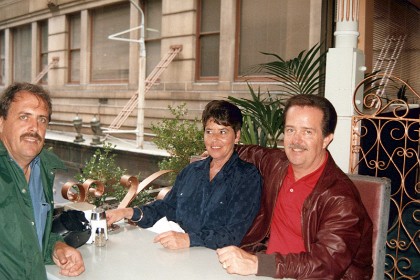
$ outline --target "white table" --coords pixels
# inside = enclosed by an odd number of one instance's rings
[[[194,247],[186,249],[176,250],[171,250],[163,248],[160,244],[153,243],[153,239],[156,234],[152,232],[127,224],[118,224],[122,227],[114,232],[109,232],[109,238],[105,247],[97,247],[93,244],[86,244],[79,248],[83,256],[86,269],[84,273],[75,278],[60,276],[58,267],[54,265],[47,265],[47,271],[48,279],[54,280],[63,279],[72,280],[70,279],[105,280],[109,279],[118,280],[143,279],[151,280],[158,279],[180,279],[184,280],[201,279],[217,280],[230,279],[258,279],[260,280],[273,278],[251,276],[229,275],[222,267],[219,262],[215,251],[204,247]]]

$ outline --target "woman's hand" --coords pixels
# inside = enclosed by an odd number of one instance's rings
[[[157,235],[154,239],[155,244],[156,243],[160,243],[163,247],[170,249],[181,249],[190,247],[190,242],[189,235],[186,233],[182,233],[173,231],[169,231]]]
[[[119,209],[116,209],[108,210],[104,213],[106,213],[107,225],[110,226],[114,223],[120,221],[120,220],[125,218],[127,219],[131,219],[133,215],[134,212],[132,208],[123,208]]]

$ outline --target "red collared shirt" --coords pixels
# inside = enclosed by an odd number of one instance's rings
[[[268,242],[267,255],[276,252],[285,255],[289,253],[298,253],[306,251],[304,245],[302,234],[301,216],[303,204],[308,195],[311,193],[325,167],[328,157],[327,152],[323,163],[318,169],[296,181],[295,180],[293,170],[291,165],[289,165],[286,176],[278,196],[272,220],[270,237]]]

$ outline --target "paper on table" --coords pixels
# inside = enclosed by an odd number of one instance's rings
[[[168,231],[172,231],[185,233],[185,231],[176,223],[172,221],[168,221],[166,217],[166,216],[159,220],[151,227],[146,229],[159,234],[160,233],[166,232]]]

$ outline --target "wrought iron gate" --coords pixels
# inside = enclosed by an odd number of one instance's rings
[[[392,182],[389,223],[387,238],[387,252],[385,262],[385,279],[419,279],[420,273],[420,140],[420,95],[405,82],[397,77],[388,76],[389,82],[386,89],[381,89],[386,95],[378,94],[378,86],[374,86],[383,75],[365,78],[358,86],[353,97],[353,105],[357,114],[352,118],[352,131],[350,165],[350,172],[355,173],[390,178]],[[363,104],[358,104],[356,94],[362,86],[364,87]]]

